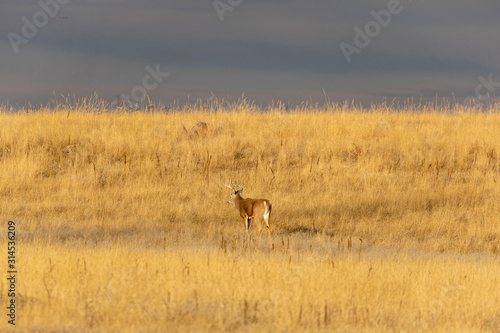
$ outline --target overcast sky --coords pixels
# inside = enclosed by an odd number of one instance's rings
[[[351,100],[365,102],[397,98],[432,99],[436,97],[457,99],[490,93],[500,95],[500,55],[500,0],[443,0],[439,1],[409,0],[331,1],[265,0],[152,0],[148,1],[114,0],[39,0],[0,0],[0,104],[48,103],[56,95],[83,97],[96,93],[110,102],[120,94],[134,101],[146,92],[154,100],[169,105],[174,99],[183,102],[211,96],[238,98],[242,95],[259,103],[267,103],[274,99],[296,104],[309,99],[322,104],[325,92],[331,101]]]

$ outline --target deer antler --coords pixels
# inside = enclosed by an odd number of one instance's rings
[[[230,180],[229,184],[231,185],[223,184],[224,186],[229,188],[233,190],[234,192],[236,188],[239,188],[241,192],[243,189],[243,187],[241,185],[237,184],[233,184],[231,180]]]
[[[231,185],[223,184],[224,186],[229,188],[233,190],[234,190],[234,185],[233,185],[231,180],[230,179],[229,184]]]

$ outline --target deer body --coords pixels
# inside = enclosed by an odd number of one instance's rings
[[[236,190],[231,187],[233,192],[228,202],[235,205],[235,207],[239,212],[245,223],[246,233],[248,235],[249,228],[250,224],[250,220],[253,219],[256,221],[258,230],[260,235],[262,231],[262,222],[263,220],[270,236],[270,226],[269,224],[272,207],[271,202],[266,199],[259,199],[243,198],[241,195],[242,189]]]

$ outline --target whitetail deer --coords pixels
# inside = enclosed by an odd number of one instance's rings
[[[259,233],[260,236],[262,229],[261,222],[264,221],[266,225],[269,234],[270,236],[270,226],[269,224],[272,207],[271,202],[266,199],[260,199],[242,198],[241,194],[244,189],[239,185],[235,186],[231,185],[224,185],[227,187],[231,188],[232,192],[231,196],[227,202],[235,205],[235,207],[239,212],[241,217],[244,219],[246,231],[246,235],[248,236],[250,221],[252,218],[256,221]]]

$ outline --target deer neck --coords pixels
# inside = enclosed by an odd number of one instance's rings
[[[237,193],[234,200],[234,203],[237,209],[240,209],[240,204],[243,199],[244,198],[242,198],[240,193]]]

